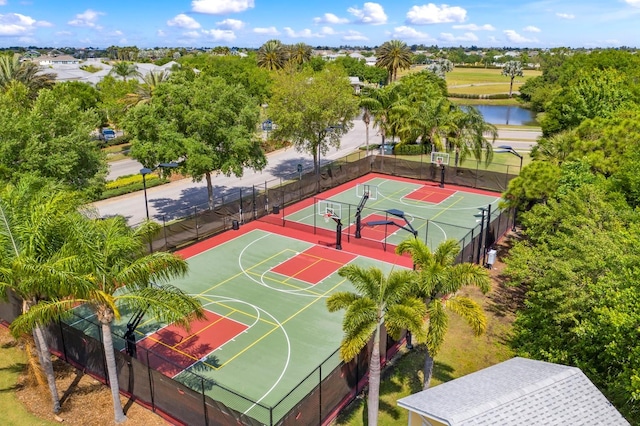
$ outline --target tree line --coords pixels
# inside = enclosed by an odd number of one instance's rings
[[[602,52],[551,57],[544,63],[542,76],[528,81],[521,89],[523,99],[541,113],[543,136],[531,153],[533,160],[510,184],[504,196],[506,206],[517,209],[522,225],[522,239],[514,245],[507,260],[507,275],[513,284],[526,288],[525,307],[516,318],[513,345],[521,356],[580,367],[632,424],[640,422],[640,365],[637,321],[640,316],[638,269],[640,241],[638,237],[640,192],[638,144],[640,140],[640,94],[637,82],[640,58],[627,52],[611,50]]]

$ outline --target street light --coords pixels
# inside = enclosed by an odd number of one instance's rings
[[[179,166],[179,164],[175,162],[168,163],[161,163],[153,168],[143,168],[139,170],[143,178],[143,185],[145,205],[146,215],[147,220],[151,219],[150,218],[148,205],[148,201],[146,181],[146,175],[147,175],[159,168],[175,168]]]
[[[519,174],[521,173],[523,164],[523,156],[516,151],[510,146],[506,145],[498,146],[499,150],[493,152],[503,153],[509,153],[519,157],[520,161],[520,165]],[[516,232],[516,223],[517,207],[513,206],[513,217],[512,232]]]
[[[508,153],[512,154],[516,156],[520,159],[520,164],[519,173],[521,172],[523,164],[523,156],[516,151],[513,147],[506,145],[502,145],[497,147],[500,150],[496,150],[493,152],[500,153]]]

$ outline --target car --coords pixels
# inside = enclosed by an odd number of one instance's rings
[[[101,137],[104,141],[108,141],[116,138],[117,137],[116,133],[113,129],[107,128],[108,129],[103,129],[101,133]]]

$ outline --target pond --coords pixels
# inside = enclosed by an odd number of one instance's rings
[[[490,105],[472,105],[480,111],[486,122],[496,125],[538,125],[535,121],[535,113],[527,109],[516,106]]]

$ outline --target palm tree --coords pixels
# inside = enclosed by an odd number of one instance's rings
[[[125,82],[128,77],[136,77],[140,76],[140,72],[138,70],[136,65],[130,62],[124,61],[118,61],[112,68],[109,74],[114,74],[122,77]]]
[[[428,320],[425,324],[426,328],[426,353],[424,371],[424,390],[429,387],[433,371],[434,359],[442,345],[448,328],[449,321],[447,311],[454,312],[464,319],[476,335],[482,334],[486,328],[486,317],[480,305],[470,298],[457,293],[464,287],[477,285],[484,294],[490,290],[490,279],[487,270],[478,265],[467,263],[454,264],[456,257],[460,250],[458,242],[452,239],[442,242],[433,253],[421,239],[411,238],[400,243],[395,250],[399,254],[409,253],[416,267],[415,277],[412,281],[415,285],[413,294],[424,300],[428,314]]]
[[[373,345],[369,365],[368,421],[370,425],[376,425],[378,416],[380,379],[380,337],[381,327],[384,323],[391,337],[399,338],[401,331],[406,328],[413,334],[418,342],[423,341],[425,334],[422,325],[426,312],[423,302],[409,294],[412,271],[405,270],[393,271],[386,277],[380,269],[373,267],[367,269],[351,264],[339,269],[338,274],[348,279],[354,286],[357,292],[336,292],[327,299],[327,306],[330,312],[346,309],[343,323],[344,336],[340,347],[340,356],[346,362],[355,358],[373,337]]]
[[[312,51],[312,47],[304,43],[297,43],[297,44],[290,46],[289,53],[289,60],[296,64],[296,65],[300,66],[307,62],[311,59]]]
[[[288,58],[287,52],[285,46],[278,40],[269,40],[259,48],[257,55],[257,63],[259,67],[269,70],[279,70],[284,68]]]
[[[485,164],[491,162],[493,155],[492,145],[495,141],[498,135],[497,127],[492,124],[486,122],[478,109],[472,106],[465,106],[464,110],[457,106],[451,113],[451,133],[448,139],[449,143],[457,148],[455,152],[459,152],[459,158],[463,161],[470,153],[479,162],[484,155]]]
[[[396,81],[398,69],[409,69],[412,63],[412,54],[410,49],[405,42],[398,40],[391,40],[382,44],[376,52],[377,57],[376,66],[384,68],[388,70],[389,80],[391,82]]]
[[[159,71],[155,72],[153,71],[144,75],[143,80],[144,81],[142,85],[138,86],[136,93],[127,94],[125,98],[126,105],[134,106],[140,104],[145,104],[150,101],[156,88],[161,84],[167,81],[170,75],[170,73],[166,71]]]
[[[521,61],[508,61],[503,66],[501,74],[510,77],[510,85],[509,96],[511,99],[512,95],[513,83],[516,76],[523,76],[523,67]]]
[[[400,115],[397,110],[400,108],[400,87],[397,83],[378,89],[371,88],[367,89],[360,101],[360,106],[374,117],[373,127],[378,128],[382,141],[384,146],[387,134],[393,135],[393,131],[398,126],[394,126],[394,118]],[[406,111],[402,107],[402,112]]]
[[[188,265],[180,256],[160,251],[144,256],[145,245],[150,233],[157,231],[158,224],[146,222],[135,230],[130,228],[123,217],[118,216],[104,220],[87,219],[75,225],[73,247],[82,262],[81,272],[89,286],[70,297],[42,301],[13,323],[17,329],[26,329],[46,319],[58,318],[78,303],[83,303],[92,309],[100,323],[109,383],[113,401],[115,422],[120,423],[126,420],[120,400],[117,372],[111,328],[113,321],[119,319],[121,310],[134,311],[143,310],[163,323],[175,323],[186,327],[192,319],[204,317],[200,302],[172,285],[157,286],[149,283],[163,282],[186,273]]]
[[[41,73],[38,65],[29,61],[20,62],[19,55],[0,55],[0,87],[5,90],[9,87],[12,82],[18,81],[24,84],[34,96],[40,89],[52,87],[55,83],[56,74],[52,73]]]
[[[81,200],[73,194],[62,192],[59,187],[45,184],[34,178],[25,178],[16,185],[7,185],[0,192],[0,250],[4,253],[0,257],[0,295],[5,298],[9,289],[22,300],[22,316],[13,322],[18,322],[23,316],[35,314],[31,310],[42,300],[72,294],[84,285],[82,279],[72,271],[78,266],[78,260],[69,249],[64,237],[68,232],[73,222],[79,220],[80,215],[77,211]],[[44,327],[51,322],[45,319],[27,329],[11,328],[16,337],[32,334],[39,362],[44,372],[51,395],[54,414],[60,411],[60,403],[48,345],[44,335]],[[38,363],[32,360],[29,364],[36,367]],[[40,377],[41,373],[37,369],[36,378]],[[27,348],[31,347],[27,338]]]

